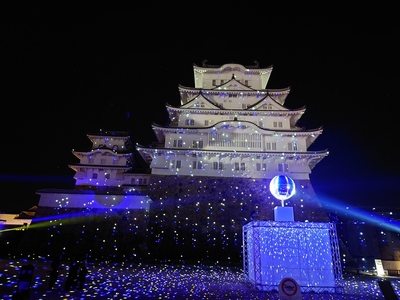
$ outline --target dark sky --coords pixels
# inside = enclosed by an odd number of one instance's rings
[[[220,65],[231,62],[248,65],[258,61],[261,67],[275,66],[267,88],[292,88],[285,104],[288,108],[307,107],[300,124],[309,129],[323,126],[324,132],[312,146],[311,150],[329,149],[330,154],[317,165],[310,175],[314,188],[321,197],[327,196],[352,205],[371,205],[396,207],[400,185],[398,150],[398,112],[400,77],[399,20],[391,17],[394,8],[386,7],[380,12],[374,8],[352,11],[338,7],[327,10],[317,7],[301,10],[283,5],[279,8],[247,6],[221,6],[183,7],[171,2],[139,7],[127,1],[79,5],[69,2],[55,5],[16,1],[11,8],[2,8],[1,29],[0,89],[2,105],[2,154],[0,212],[16,213],[38,203],[37,189],[73,187],[73,172],[67,165],[78,161],[71,153],[72,149],[86,151],[91,145],[85,134],[105,129],[130,131],[133,142],[146,145],[156,140],[151,128],[152,122],[164,125],[168,121],[164,104],[179,105],[178,85],[193,86],[192,64],[201,65],[205,58],[209,64]]]

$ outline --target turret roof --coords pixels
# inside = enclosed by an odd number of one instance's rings
[[[207,64],[208,60],[203,60],[202,65],[203,66],[199,66],[194,63],[193,64],[193,68],[204,69],[208,69],[212,70],[213,69],[224,70],[228,69],[237,68],[241,70],[249,69],[254,70],[260,70],[271,72],[273,68],[273,64],[265,68],[260,68],[258,61],[254,61],[255,65],[244,65],[236,63],[230,63],[219,65],[215,65]]]

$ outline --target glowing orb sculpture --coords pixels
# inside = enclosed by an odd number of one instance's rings
[[[291,197],[295,194],[295,184],[293,180],[289,177],[284,175],[278,175],[273,178],[270,183],[269,187],[271,194],[282,202],[282,206],[284,206],[283,202]]]

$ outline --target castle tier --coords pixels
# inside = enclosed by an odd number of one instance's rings
[[[73,154],[79,159],[79,164],[72,164],[68,166],[76,172],[74,177],[75,181],[75,187],[78,189],[100,189],[104,188],[109,190],[111,187],[124,189],[126,190],[133,189],[137,189],[141,187],[146,186],[149,180],[150,174],[136,173],[130,172],[135,169],[133,153],[133,149],[128,132],[118,131],[100,131],[98,135],[88,134],[87,137],[92,141],[92,149],[88,152],[79,152],[73,150]]]

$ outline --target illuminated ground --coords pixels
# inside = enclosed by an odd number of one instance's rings
[[[49,261],[41,260],[4,260],[0,261],[0,299],[81,299],[85,298],[108,299],[253,299],[279,299],[278,291],[266,292],[258,291],[245,282],[241,268],[216,265],[212,266],[161,264],[157,265],[135,264],[118,264],[107,262],[101,262],[89,263],[89,268],[83,290],[64,291],[64,286],[68,273],[68,262],[62,262],[62,268],[56,284],[52,290],[48,290],[49,273],[51,269]],[[303,293],[303,299],[385,299],[378,284],[378,278],[371,276],[356,276],[344,275],[343,286],[345,291],[341,294],[327,294]],[[34,268],[33,278],[29,290],[29,298],[16,297],[21,266],[32,264]],[[396,293],[400,296],[400,278],[391,277],[384,279],[390,281]]]

